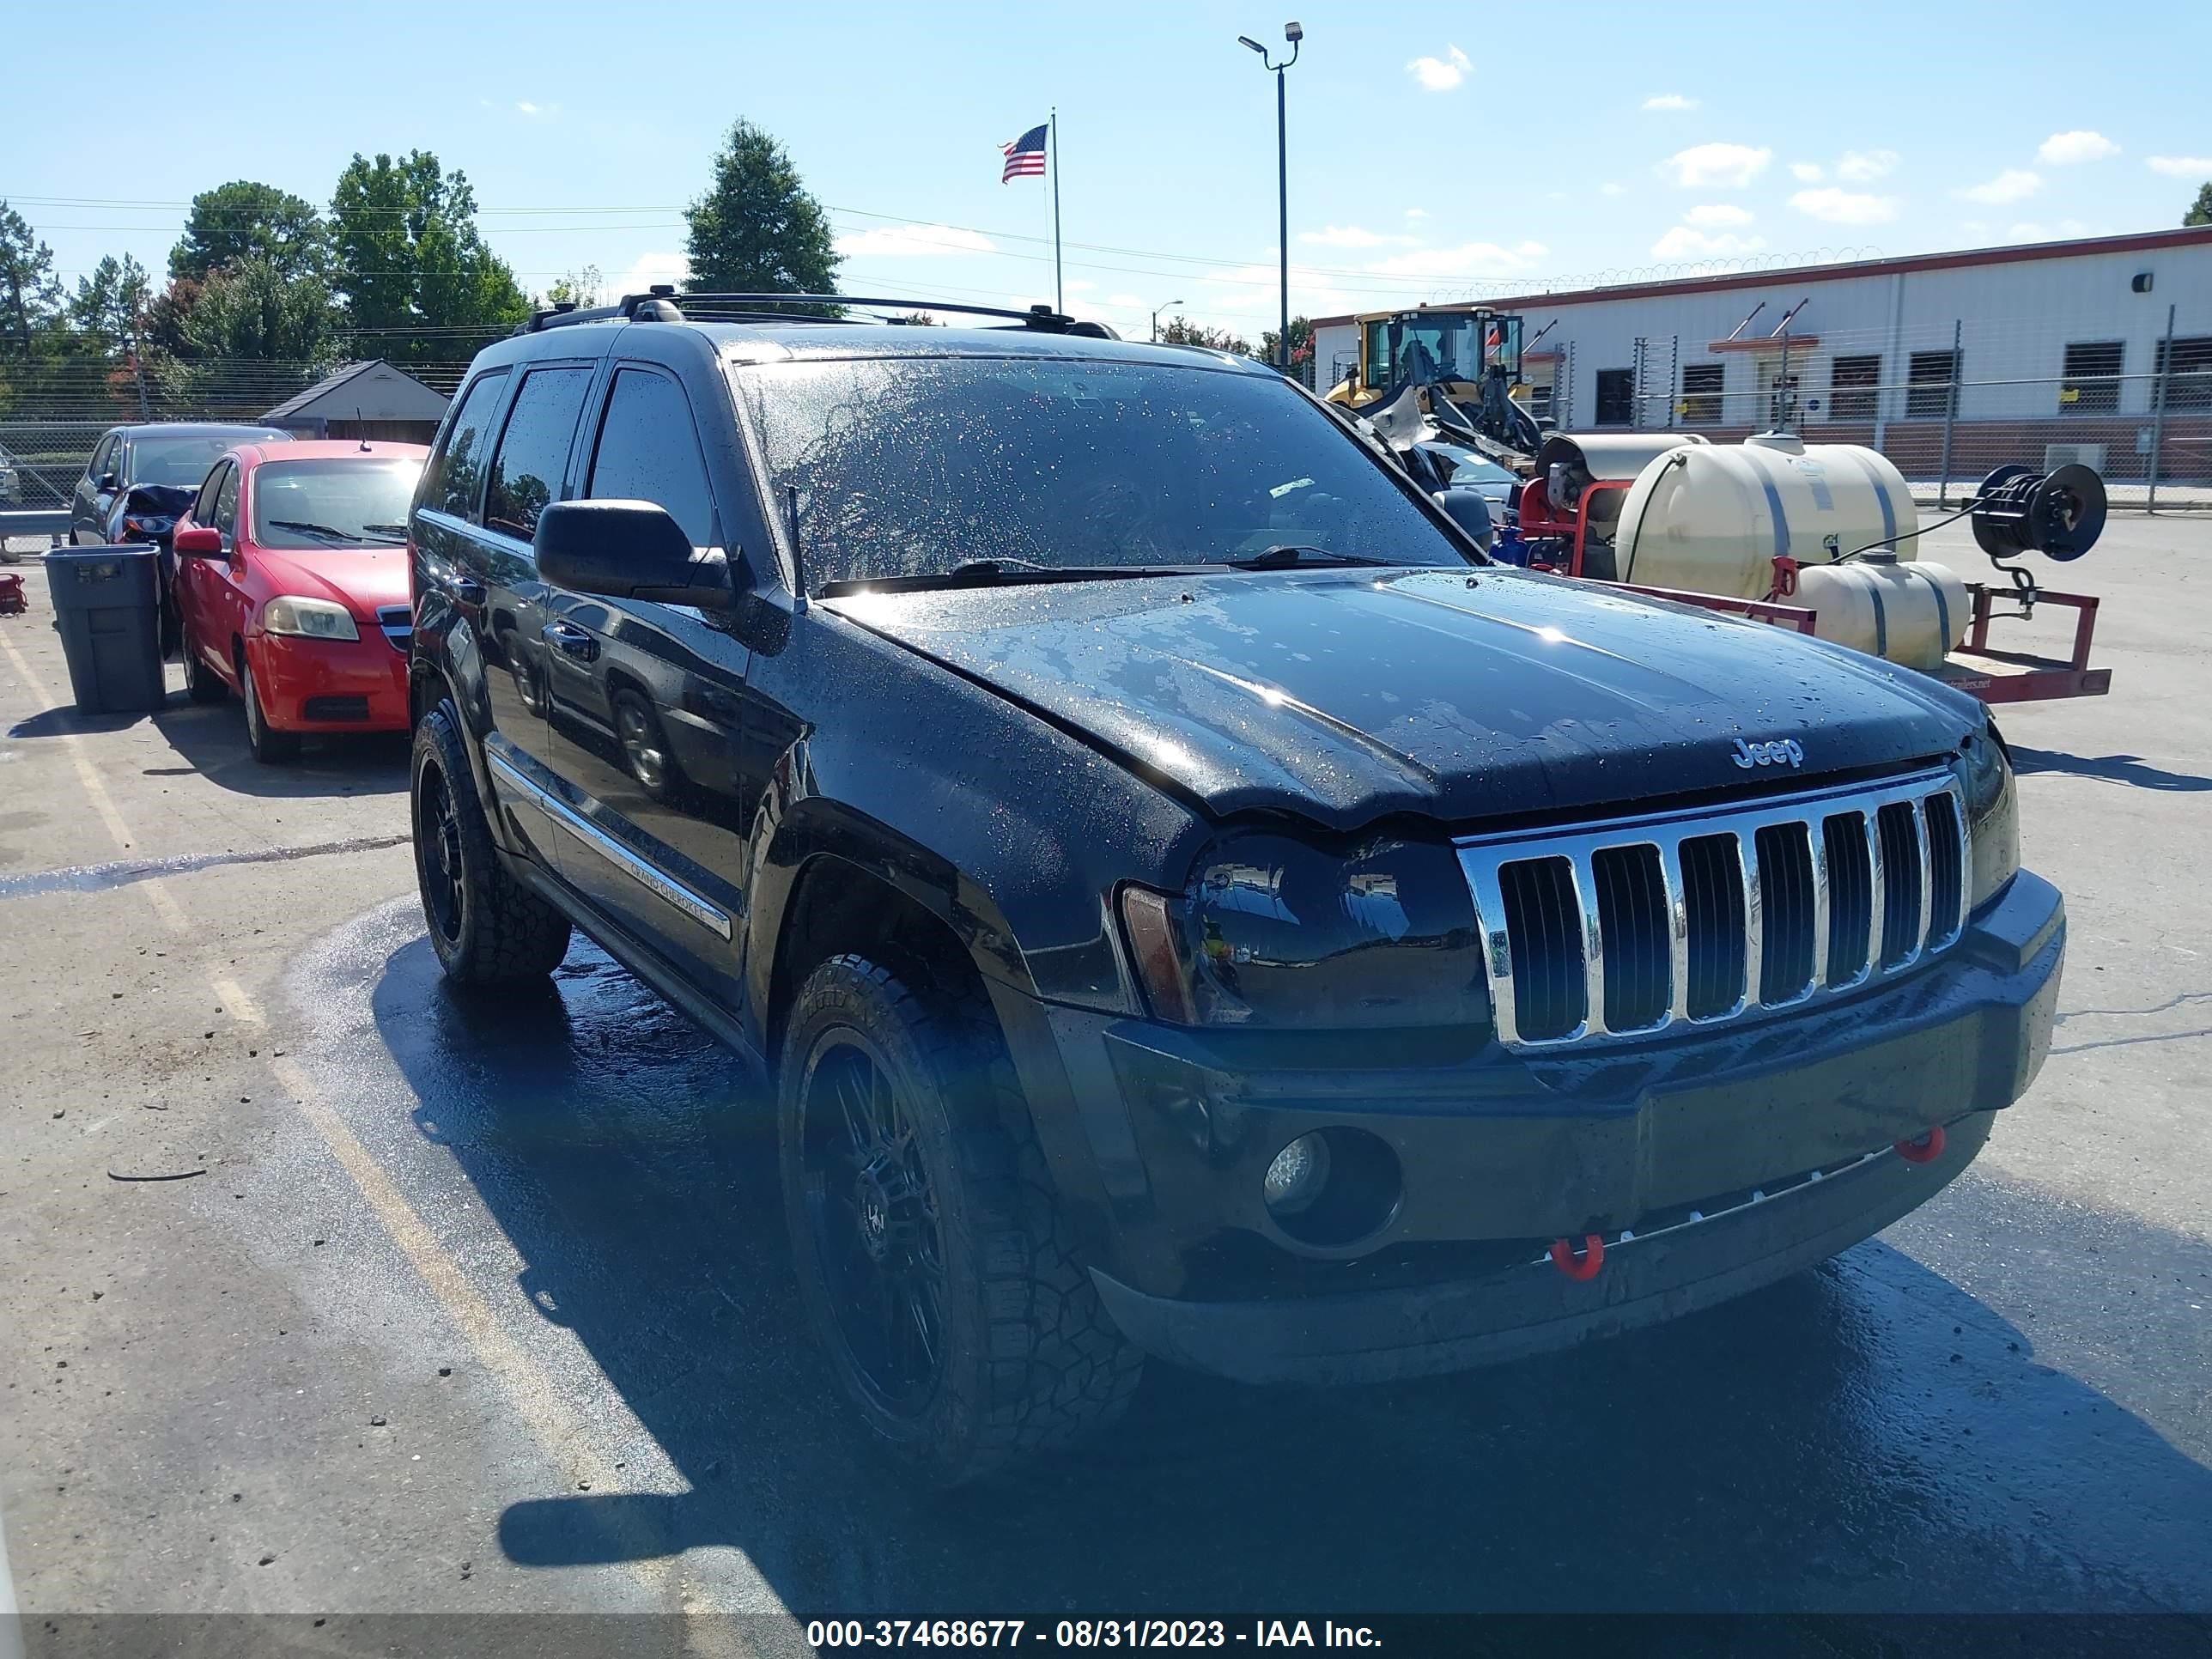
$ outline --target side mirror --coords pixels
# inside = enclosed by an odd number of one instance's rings
[[[173,538],[173,550],[180,556],[221,557],[224,553],[221,532],[213,526],[191,526],[175,531]]]
[[[103,492],[112,492],[121,489],[121,481],[118,474],[112,470],[103,473],[97,481],[97,488]]]
[[[1493,540],[1493,523],[1487,501],[1476,490],[1449,487],[1434,494],[1432,500],[1486,553]]]
[[[744,567],[741,560],[734,565],[720,550],[696,550],[672,517],[659,505],[641,501],[595,500],[556,502],[543,509],[533,538],[533,554],[541,576],[552,584],[582,593],[708,609],[728,606],[738,594]]]

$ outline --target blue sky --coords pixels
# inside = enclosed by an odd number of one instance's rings
[[[673,275],[684,245],[680,207],[703,186],[708,155],[738,115],[775,133],[836,219],[848,289],[1012,305],[1052,297],[1050,195],[1042,180],[1000,184],[998,146],[1059,106],[1068,305],[1140,333],[1158,304],[1254,337],[1275,313],[1274,89],[1237,34],[1279,42],[1285,0],[1092,5],[731,4],[638,9],[354,3],[341,7],[108,5],[99,12],[112,74],[87,62],[84,13],[27,6],[9,24],[12,60],[72,77],[67,95],[18,110],[0,144],[0,184],[74,275],[125,249],[159,270],[194,191],[248,177],[324,202],[351,153],[428,148],[475,183],[489,239],[532,290],[588,264],[615,286]],[[1293,307],[1316,313],[1676,272],[1698,260],[1887,253],[2172,226],[2212,167],[2203,74],[2212,56],[2212,4],[1854,4],[1584,3],[1568,6],[1304,5],[1305,47],[1290,76]],[[128,85],[126,98],[86,97],[85,76]]]

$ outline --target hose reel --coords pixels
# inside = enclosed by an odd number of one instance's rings
[[[1983,481],[1972,506],[1972,528],[1978,545],[2009,579],[2025,616],[2032,615],[2039,592],[2031,572],[2006,560],[2034,550],[2061,562],[2079,559],[2098,541],[2107,519],[2107,497],[2102,480],[2091,467],[2069,463],[2043,475],[2023,465],[1996,467]]]

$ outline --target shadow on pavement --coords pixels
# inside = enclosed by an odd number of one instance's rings
[[[378,1031],[418,1097],[418,1128],[450,1152],[527,1265],[520,1283],[544,1316],[569,1329],[690,1485],[682,1496],[552,1493],[507,1509],[498,1534],[511,1559],[545,1567],[733,1546],[799,1618],[1036,1609],[1176,1614],[1232,1609],[2135,1610],[2212,1607],[2212,1474],[2180,1447],[2212,1444],[2204,1399],[2212,1248],[1969,1176],[1880,1241],[1743,1301],[1611,1343],[1459,1377],[1334,1393],[1251,1389],[1154,1368],[1132,1419],[1085,1455],[993,1487],[942,1495],[917,1490],[858,1441],[800,1325],[791,1289],[767,1113],[731,1092],[737,1066],[599,951],[581,941],[543,996],[467,999],[447,988],[419,938],[385,961],[372,998]]]
[[[2212,791],[2212,777],[2166,770],[2131,755],[2111,755],[2097,757],[2079,757],[2060,751],[2045,750],[2012,745],[2009,750],[2019,774],[2063,773],[2155,790],[2182,793]]]
[[[408,788],[409,738],[406,733],[307,735],[297,760],[275,766],[256,761],[248,744],[242,709],[234,697],[216,704],[198,705],[174,696],[154,720],[158,729],[190,769],[234,792],[267,799],[400,793]]]
[[[143,712],[86,714],[72,705],[49,708],[11,725],[5,734],[11,738],[37,738],[73,734],[107,733],[126,730],[143,720],[159,717]]]

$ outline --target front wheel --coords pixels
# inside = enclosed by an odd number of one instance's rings
[[[1112,1328],[1074,1251],[1001,1039],[981,994],[927,1000],[889,969],[849,954],[822,963],[799,991],[787,1024],[778,1079],[780,1164],[802,1300],[844,1392],[878,1442],[945,1486],[976,1479],[1025,1457],[1070,1446],[1119,1417],[1139,1382],[1142,1356]]]
[[[447,977],[466,984],[486,984],[543,979],[562,963],[572,933],[566,917],[511,874],[502,863],[474,786],[457,712],[443,702],[426,716],[416,731],[410,771],[410,809],[418,884],[431,944]]]
[[[188,697],[195,703],[206,704],[219,702],[227,696],[228,688],[218,674],[207,665],[187,626],[183,632],[182,655]]]
[[[242,652],[240,658],[240,696],[245,707],[246,730],[250,747],[256,759],[264,764],[284,764],[297,759],[301,744],[297,732],[279,731],[270,726],[248,658]]]

